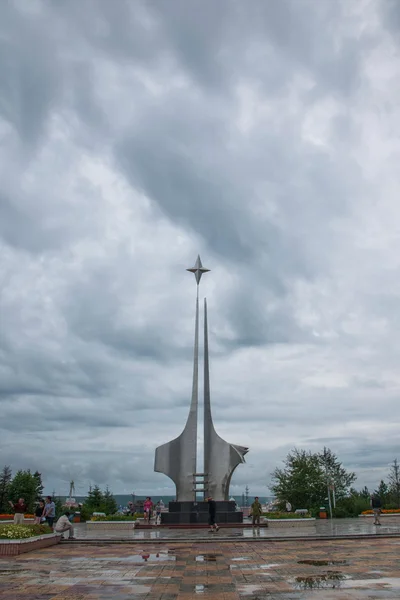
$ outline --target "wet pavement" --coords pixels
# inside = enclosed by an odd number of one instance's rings
[[[306,540],[260,543],[233,540],[231,544],[221,543],[214,538],[210,543],[188,542],[183,544],[127,545],[92,545],[63,543],[58,546],[13,558],[0,559],[0,600],[190,600],[204,598],[216,600],[377,600],[400,599],[400,539],[330,540]]]
[[[337,537],[371,535],[400,535],[400,517],[394,517],[383,522],[380,527],[374,526],[372,519],[347,519],[317,520],[307,527],[289,527],[285,528],[263,527],[255,530],[251,527],[243,528],[221,528],[217,534],[220,539],[237,539],[274,538]],[[196,540],[209,539],[211,535],[207,529],[178,529],[159,527],[154,527],[150,529],[131,529],[130,531],[103,529],[96,531],[88,530],[86,524],[75,525],[75,535],[78,540],[110,540],[114,539],[121,540]]]

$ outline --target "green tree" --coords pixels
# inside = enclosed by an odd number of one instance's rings
[[[383,505],[384,506],[386,506],[390,501],[390,494],[388,485],[382,480],[381,479],[379,486],[374,492],[374,494],[378,495],[380,498]]]
[[[322,452],[318,453],[318,457],[322,468],[325,473],[326,484],[333,485],[335,493],[336,500],[346,497],[349,493],[351,485],[356,479],[356,474],[353,472],[348,472],[342,465],[334,453],[328,448],[324,447]]]
[[[10,508],[8,503],[9,495],[9,491],[10,485],[12,478],[12,472],[10,466],[4,466],[0,476],[0,512],[9,512]]]
[[[317,455],[305,450],[295,449],[287,455],[284,464],[284,469],[276,468],[272,475],[272,490],[281,505],[284,505],[287,500],[292,504],[293,509],[300,508],[305,508],[309,509],[320,505],[324,500],[326,496],[326,487],[325,474]]]
[[[103,502],[104,510],[101,512],[105,512],[108,515],[112,515],[116,513],[117,511],[117,504],[114,496],[107,486],[104,492],[103,497]]]
[[[34,507],[37,496],[37,487],[38,483],[37,478],[33,475],[29,469],[25,471],[20,470],[16,473],[9,486],[9,498],[13,503],[17,502],[20,497],[24,498],[27,506],[28,512],[33,512]]]
[[[102,491],[96,484],[93,488],[91,487],[88,493],[88,495],[84,503],[85,507],[91,512],[103,512],[104,497]]]
[[[315,508],[325,503],[327,495],[327,484],[334,484],[336,499],[339,500],[349,494],[350,487],[356,478],[355,474],[346,470],[339,461],[335,454],[329,448],[324,448],[322,452],[316,453],[303,450],[295,449],[287,455],[284,468],[276,468],[272,475],[272,484],[271,488],[282,507],[288,499],[293,508]]]
[[[392,502],[400,509],[400,466],[396,458],[390,468],[388,479],[389,484],[390,500]]]

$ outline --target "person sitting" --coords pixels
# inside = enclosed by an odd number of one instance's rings
[[[67,531],[69,532],[69,540],[74,539],[75,539],[74,534],[74,530],[72,525],[69,519],[70,515],[70,511],[66,511],[58,520],[55,526],[55,532],[58,533],[62,533],[62,534]]]

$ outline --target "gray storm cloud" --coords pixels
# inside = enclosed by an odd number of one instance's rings
[[[155,447],[183,429],[190,398],[195,286],[186,271],[200,251],[204,264],[213,270],[201,287],[209,302],[212,398],[217,429],[223,437],[250,447],[246,465],[236,471],[231,490],[240,494],[246,484],[260,494],[267,494],[271,471],[295,445],[316,450],[328,445],[358,477],[357,485],[375,487],[400,449],[399,374],[399,190],[400,64],[398,3],[389,1],[317,3],[305,0],[234,2],[140,2],[17,0],[0,5],[0,457],[3,464],[42,470],[47,490],[67,491],[67,477],[79,477],[82,493],[90,483],[108,484],[115,492],[173,493],[167,478],[152,472]]]

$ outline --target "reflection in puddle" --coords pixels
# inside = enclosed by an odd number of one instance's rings
[[[206,588],[206,586],[202,584],[196,584],[195,587],[195,593],[204,593]]]
[[[198,555],[195,557],[195,561],[200,562],[216,562],[217,558],[218,557],[214,554],[201,554],[203,555]]]
[[[143,553],[139,555],[132,555],[128,557],[124,558],[117,557],[119,558],[115,559],[119,562],[141,562],[146,561],[144,562],[153,561],[157,562],[160,561],[176,561],[176,556],[163,552],[154,554],[148,553]],[[106,560],[109,560],[108,556]]]
[[[294,579],[294,587],[301,590],[308,589],[324,589],[331,588],[329,589],[339,588],[346,577],[345,575],[339,572],[329,571],[323,574],[308,576],[299,576]]]
[[[347,561],[343,560],[318,560],[308,559],[306,560],[302,560],[298,561],[298,564],[310,565],[315,566],[326,566],[339,565],[343,566],[348,564]]]
[[[250,559],[250,557],[235,557],[237,558],[233,558],[230,560],[235,561],[245,561]]]

